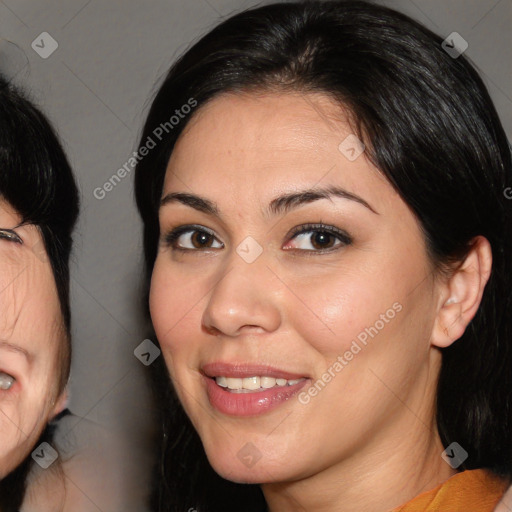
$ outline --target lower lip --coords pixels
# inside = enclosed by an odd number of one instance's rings
[[[299,392],[305,385],[309,380],[305,379],[296,384],[290,386],[276,387],[257,392],[247,393],[234,393],[227,391],[216,383],[215,379],[204,376],[206,381],[208,398],[212,406],[222,413],[234,416],[252,416],[262,414],[283,404]]]

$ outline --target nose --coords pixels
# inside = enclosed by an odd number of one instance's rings
[[[281,313],[279,305],[279,298],[283,293],[279,288],[282,284],[268,267],[262,254],[255,262],[247,263],[237,253],[233,252],[228,264],[217,280],[204,310],[202,320],[204,329],[211,334],[235,337],[240,335],[248,330],[256,332],[271,332],[277,330],[281,323]]]

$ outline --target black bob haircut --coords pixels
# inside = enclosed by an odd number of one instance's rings
[[[62,313],[66,339],[59,353],[60,372],[57,387],[59,393],[63,391],[69,377],[71,356],[70,331],[71,319],[69,297],[70,276],[69,262],[72,245],[72,232],[79,213],[79,194],[70,166],[55,131],[46,118],[24,95],[21,91],[9,83],[4,77],[0,76],[0,197],[5,201],[20,215],[23,224],[36,225],[41,234],[47,256],[53,272]],[[0,482],[0,511],[7,512],[18,510],[25,490],[25,480],[33,460],[29,456],[21,465]],[[50,424],[43,433],[39,441],[49,441],[53,429]]]
[[[144,224],[144,246],[148,284],[157,253],[159,234],[158,212],[166,167],[177,139],[195,112],[221,93],[254,92],[276,92],[324,93],[353,114],[355,132],[367,147],[366,154],[414,212],[420,222],[434,268],[443,272],[464,259],[477,235],[485,236],[492,246],[493,268],[478,311],[461,338],[442,351],[442,363],[437,392],[437,424],[444,447],[456,440],[470,455],[459,470],[487,468],[502,476],[510,476],[512,457],[512,234],[511,203],[503,193],[512,183],[511,153],[502,125],[482,79],[463,55],[453,59],[442,47],[442,38],[401,13],[366,1],[283,2],[245,11],[222,22],[190,48],[170,69],[153,101],[141,137],[140,146],[182,106],[192,98],[198,103],[192,114],[171,129],[166,129],[156,147],[138,163],[135,176],[136,202]],[[164,432],[154,505],[159,511],[184,510],[194,504],[199,511],[254,511],[267,508],[257,486],[233,484],[218,477],[208,463],[199,439],[176,398],[161,360],[154,369],[156,388],[162,398],[161,417]]]

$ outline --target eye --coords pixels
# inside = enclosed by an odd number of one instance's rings
[[[3,239],[17,243],[22,244],[23,242],[19,235],[13,230],[11,229],[0,228],[0,239]]]
[[[294,246],[290,247],[289,243],[283,248],[287,250],[296,249],[307,251],[319,252],[335,250],[339,247],[343,247],[352,243],[351,237],[341,230],[333,226],[328,226],[321,223],[319,224],[308,224],[299,226],[292,231]]]
[[[222,243],[217,240],[213,233],[202,226],[181,226],[168,233],[165,237],[165,241],[166,245],[170,246],[175,250],[179,250],[186,251],[200,249],[215,249],[225,247]],[[216,243],[219,245],[214,245]]]
[[[5,390],[9,390],[15,382],[15,378],[8,374],[3,372],[0,372],[0,389]]]
[[[308,224],[299,226],[293,230],[288,236],[297,241],[299,246],[291,247],[288,245],[284,247],[285,250],[294,249],[315,252],[320,252],[334,250],[339,247],[350,245],[353,241],[345,232],[333,226],[328,226],[321,223],[319,224]],[[218,241],[214,234],[209,230],[201,226],[181,226],[169,232],[164,238],[166,245],[171,247],[175,250],[182,251],[193,251],[199,249],[219,249],[224,247],[223,243]]]

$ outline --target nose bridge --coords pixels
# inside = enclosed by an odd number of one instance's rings
[[[276,330],[280,323],[281,315],[275,289],[278,285],[273,274],[267,266],[267,259],[263,253],[263,249],[252,237],[246,237],[237,247],[233,248],[222,275],[215,283],[203,314],[203,322],[204,326],[230,336],[236,336],[244,326],[258,327],[266,331]]]

